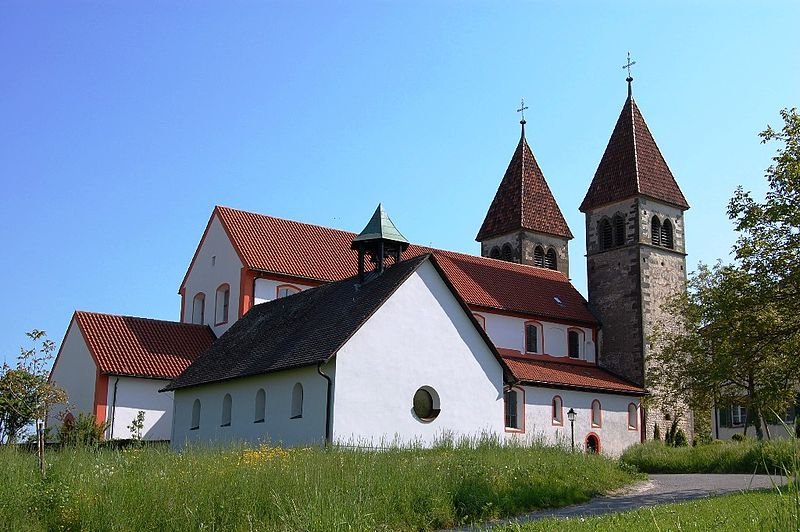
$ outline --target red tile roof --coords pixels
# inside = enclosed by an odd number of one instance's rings
[[[186,369],[200,354],[210,347],[216,338],[211,329],[206,326],[126,316],[121,316],[80,311],[75,311],[74,318],[102,374],[122,375],[160,379],[173,379]]]
[[[429,252],[434,255],[450,281],[467,304],[493,309],[594,325],[598,323],[588,309],[586,301],[561,272],[481,257],[412,245],[402,254],[405,259]],[[340,280],[352,276],[357,270],[357,253],[349,249],[354,233],[217,206],[215,210],[245,265],[251,269],[306,279],[327,282]]]
[[[523,229],[554,235],[569,239],[574,238],[564,217],[525,138],[523,125],[522,135],[477,236],[477,241]]]
[[[633,98],[629,97],[625,103],[588,191],[580,207],[581,212],[606,204],[640,195],[647,196],[687,210],[689,206],[649,130]]]
[[[547,355],[524,355],[518,351],[510,349],[497,348],[515,378],[526,384],[562,387],[570,387],[578,389],[637,395],[643,395],[648,394],[646,390],[589,362],[570,359],[566,357],[554,357]]]

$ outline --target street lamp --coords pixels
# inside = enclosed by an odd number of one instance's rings
[[[573,408],[570,408],[567,413],[568,420],[570,421],[571,427],[571,435],[572,451],[574,452],[575,443],[574,432],[574,422],[576,417],[576,413]]]

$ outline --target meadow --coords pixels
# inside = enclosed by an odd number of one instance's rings
[[[626,450],[621,457],[622,462],[645,473],[743,473],[747,474],[760,473],[785,473],[786,469],[797,470],[797,464],[800,464],[800,444],[797,439],[776,439],[769,441],[759,442],[753,439],[746,439],[739,442],[724,442],[717,440],[711,443],[694,447],[670,447],[658,441],[650,441],[640,445],[633,446]]]
[[[0,449],[0,521],[5,528],[18,531],[59,530],[431,530],[498,518],[539,509],[582,502],[643,477],[611,459],[542,446],[526,447],[483,445],[443,445],[433,449],[391,449],[379,451],[333,448],[230,447],[222,449],[196,448],[177,453],[163,447],[116,449],[66,448],[47,452],[47,477],[40,477],[35,454],[8,446]]]

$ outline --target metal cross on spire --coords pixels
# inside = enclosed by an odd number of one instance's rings
[[[528,109],[528,108],[524,103],[524,99],[525,98],[521,99],[521,104],[520,108],[516,110],[517,112],[521,113],[521,119],[520,123],[524,125],[526,122],[524,116],[524,111]]]
[[[628,70],[628,76],[626,80],[628,84],[628,96],[631,97],[632,93],[632,83],[633,79],[631,73],[631,67],[636,64],[636,61],[631,61],[631,55],[630,50],[627,54],[627,63],[621,67]]]

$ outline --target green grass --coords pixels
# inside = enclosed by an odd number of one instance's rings
[[[388,450],[384,451],[262,448],[194,449],[178,454],[163,448],[125,449],[68,449],[48,452],[48,477],[40,479],[35,455],[9,447],[0,449],[0,528],[23,531],[34,530],[397,530],[433,529],[517,514],[536,509],[578,503],[635,480],[637,476],[613,460],[541,446],[531,448],[505,447],[488,444],[475,447],[446,446],[429,450]]]
[[[588,518],[544,519],[530,523],[510,525],[501,530],[505,532],[563,531],[609,531],[654,530],[663,531],[718,530],[739,532],[761,530],[795,531],[800,530],[800,499],[796,488],[777,491],[748,493],[724,496],[681,503],[660,505],[628,512]]]
[[[669,447],[658,441],[632,446],[623,453],[620,461],[647,473],[783,473],[787,467],[792,468],[792,464],[800,464],[800,445],[796,439],[777,439],[772,441],[760,442],[751,439],[740,442],[716,442],[695,447]]]

